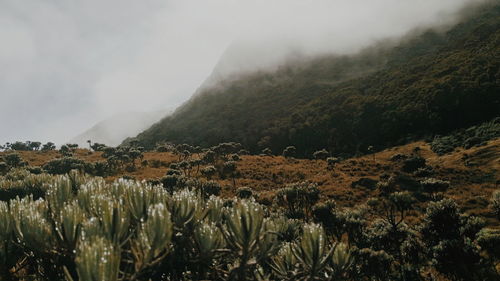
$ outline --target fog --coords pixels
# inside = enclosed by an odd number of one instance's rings
[[[123,112],[136,111],[145,112],[162,110],[175,107],[188,99],[213,71],[214,67],[218,65],[215,75],[222,76],[237,72],[270,67],[296,55],[312,55],[328,53],[351,53],[378,41],[403,35],[418,26],[440,25],[452,22],[458,10],[472,0],[421,0],[417,1],[395,0],[249,0],[245,1],[227,0],[105,0],[0,0],[0,143],[18,140],[31,140],[65,142],[102,120]]]

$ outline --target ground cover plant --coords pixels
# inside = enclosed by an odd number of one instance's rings
[[[454,200],[447,198],[436,198],[428,202],[418,221],[408,221],[407,216],[416,205],[413,192],[389,191],[354,208],[341,208],[332,201],[320,201],[321,193],[315,185],[307,182],[284,186],[272,204],[264,206],[253,199],[251,188],[241,189],[239,197],[223,198],[216,196],[218,188],[214,182],[205,182],[192,178],[174,184],[168,188],[161,184],[121,179],[110,182],[74,170],[64,175],[32,174],[25,170],[16,170],[0,179],[0,187],[5,188],[16,180],[19,185],[36,186],[43,192],[38,194],[18,193],[15,198],[4,198],[0,202],[0,220],[2,227],[0,234],[0,268],[3,280],[25,279],[48,280],[312,280],[426,280],[430,278],[443,280],[498,280],[498,253],[495,242],[500,239],[500,233],[490,228],[485,228],[483,219],[463,213]],[[498,213],[498,192],[491,197],[491,213]]]

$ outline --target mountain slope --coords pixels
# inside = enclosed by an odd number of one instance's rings
[[[128,112],[115,115],[96,124],[91,128],[70,140],[69,143],[76,143],[82,146],[87,146],[87,140],[113,146],[119,145],[125,138],[133,136],[146,129],[152,124],[158,121],[163,117],[167,115],[167,111],[157,111],[155,112]]]
[[[380,149],[388,146],[466,126],[498,116],[500,111],[499,89],[500,79],[500,4],[491,4],[445,32],[429,30],[408,38],[394,46],[375,47],[351,56],[327,56],[308,61],[300,61],[284,65],[274,72],[258,72],[202,90],[173,114],[137,136],[137,140],[146,147],[152,147],[159,141],[183,142],[207,146],[226,141],[238,141],[255,152],[266,146],[279,153],[287,145],[295,145],[300,155],[308,155],[317,149],[326,148],[335,153],[352,153],[365,150],[370,146]]]

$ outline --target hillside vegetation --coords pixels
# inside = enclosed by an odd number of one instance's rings
[[[498,250],[500,209],[499,173],[500,139],[494,138],[467,148],[457,147],[442,156],[433,152],[429,143],[417,142],[350,159],[324,158],[314,160],[268,155],[249,155],[243,150],[236,154],[230,150],[239,149],[237,144],[220,144],[209,150],[194,152],[196,148],[182,145],[165,152],[143,151],[141,147],[117,148],[94,145],[98,152],[70,145],[62,150],[14,150],[10,148],[0,154],[0,279],[6,280],[285,280],[499,280],[500,262]],[[483,133],[481,125],[475,129]],[[104,178],[94,176],[103,173]]]
[[[208,146],[227,141],[236,141],[255,152],[267,148],[279,153],[288,145],[295,145],[298,155],[308,155],[324,147],[335,154],[365,152],[370,145],[378,150],[420,138],[444,133],[491,119],[498,116],[500,105],[499,93],[500,73],[500,4],[496,3],[479,9],[446,31],[427,30],[408,37],[397,44],[374,47],[350,56],[326,56],[307,61],[301,60],[284,65],[274,72],[262,72],[249,74],[237,79],[224,82],[220,85],[202,90],[170,117],[165,118],[137,136],[138,143],[151,149],[159,142],[185,143]]]

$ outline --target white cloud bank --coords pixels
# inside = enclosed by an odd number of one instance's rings
[[[308,55],[328,52],[337,53],[353,52],[383,38],[401,35],[418,26],[442,23],[450,20],[455,12],[472,0],[328,0],[169,0],[0,0],[0,143],[17,140],[34,140],[63,142],[83,131],[98,121],[121,112],[132,111],[150,111],[173,107],[186,100],[211,72],[218,59],[231,44],[247,46],[240,51],[233,52],[234,61],[227,62],[228,69],[233,70],[277,63],[293,51]]]

